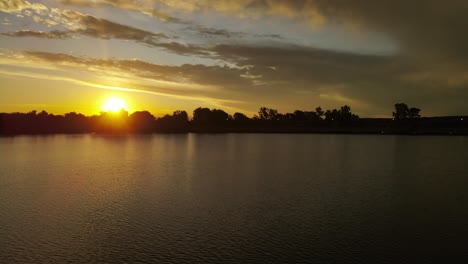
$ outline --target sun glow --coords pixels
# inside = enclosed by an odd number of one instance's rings
[[[126,102],[123,99],[115,97],[113,97],[105,100],[101,107],[103,111],[108,112],[118,112],[123,109],[123,110],[128,111],[128,106]]]

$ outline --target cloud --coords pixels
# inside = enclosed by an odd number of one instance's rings
[[[58,39],[79,36],[86,36],[95,38],[128,40],[153,47],[161,48],[177,54],[211,58],[231,66],[184,65],[178,66],[164,66],[137,60],[102,60],[50,53],[27,53],[27,56],[47,64],[68,66],[97,73],[119,75],[143,80],[201,85],[197,93],[216,98],[232,98],[236,100],[249,102],[256,107],[264,105],[280,108],[296,107],[305,109],[321,105],[325,107],[336,107],[347,102],[363,116],[390,114],[393,104],[400,101],[426,109],[432,109],[440,114],[468,111],[466,100],[468,96],[468,36],[465,32],[468,27],[466,16],[468,2],[455,0],[451,1],[421,0],[405,1],[401,0],[385,1],[300,0],[296,1],[268,0],[210,1],[155,0],[141,1],[102,0],[92,1],[68,0],[61,2],[69,5],[93,7],[106,6],[139,12],[176,24],[172,29],[190,31],[216,40],[203,40],[201,44],[189,39],[183,39],[184,33],[176,38],[160,33],[152,32],[69,10],[50,9],[48,19],[59,25],[65,26],[66,30],[49,32],[25,30],[3,34],[10,36],[31,36]],[[249,19],[279,18],[291,20],[316,27],[345,29],[357,36],[371,32],[378,32],[398,43],[399,48],[396,53],[384,56],[339,52],[307,46],[287,44],[284,38],[281,42],[252,40],[248,37],[282,39],[280,34],[265,34],[260,31],[250,34],[194,24],[175,18],[172,14],[180,15],[186,12],[196,12],[207,17],[211,14]],[[40,17],[39,23],[45,23],[45,19],[36,13],[48,10],[25,1],[15,1],[0,5],[4,12]],[[236,41],[242,38],[249,38],[249,42]],[[204,90],[208,86],[217,88]]]
[[[70,10],[63,10],[56,8],[49,9],[41,4],[30,4],[29,2],[21,0],[14,0],[5,5],[4,10],[33,17],[34,21],[45,25],[49,27],[59,25],[66,27],[68,30],[55,30],[47,32],[42,31],[24,30],[13,32],[2,33],[2,35],[13,37],[33,37],[53,39],[58,39],[75,38],[79,35],[103,39],[118,39],[138,42],[149,46],[162,48],[180,55],[190,55],[209,56],[210,52],[206,48],[191,44],[186,44],[174,41],[176,37],[168,36],[163,33],[156,33],[117,23],[104,19]],[[136,5],[127,1],[93,1],[68,0],[63,2],[64,4],[91,7],[97,7],[109,5],[129,10],[136,10],[139,8],[149,8],[150,4]],[[233,38],[241,38],[249,35],[245,33],[213,28],[195,24],[185,27],[185,30],[195,31],[199,35],[210,37]],[[274,38],[278,39],[282,36],[275,34],[256,34],[251,36],[266,38]],[[189,22],[176,21],[173,19],[167,19],[164,21],[189,25]],[[29,9],[35,10],[45,18],[37,15],[33,16]],[[150,12],[158,12],[156,9]]]
[[[184,28],[187,30],[195,31],[197,34],[210,37],[217,37],[230,38],[235,37],[239,38],[242,37],[247,36],[247,34],[242,32],[237,32],[231,31],[224,29],[218,29],[199,25],[193,26],[194,25]]]
[[[198,65],[168,66],[152,64],[138,60],[120,60],[79,57],[66,54],[39,52],[8,52],[0,50],[1,57],[0,64],[14,67],[3,67],[0,71],[0,75],[7,75],[48,80],[65,81],[81,85],[104,89],[141,93],[170,97],[191,101],[198,101],[202,105],[212,105],[221,106],[225,104],[243,104],[242,100],[227,97],[223,95],[219,88],[200,78],[199,73],[204,71],[208,66]],[[213,65],[206,73],[216,73],[219,69]],[[233,106],[228,106],[229,109],[238,109]],[[196,77],[200,82],[195,81]],[[71,70],[75,74],[70,74]]]
[[[66,30],[55,30],[47,32],[42,31],[22,30],[14,32],[1,33],[4,35],[12,37],[33,37],[53,39],[58,39],[75,38],[80,35],[85,36],[102,39],[118,39],[138,42],[153,47],[158,47],[182,55],[209,55],[205,49],[194,45],[181,43],[173,41],[174,37],[170,37],[163,33],[156,33],[125,25],[113,22],[106,19],[98,18],[78,12],[70,10],[61,10],[53,7],[48,14],[49,19],[43,19],[39,17],[34,19],[36,22],[44,24],[48,26],[60,24],[68,29]],[[13,10],[25,10],[22,6]]]
[[[139,1],[138,6],[131,1],[116,0],[118,1],[103,0],[94,2],[95,4],[108,5],[123,9],[144,12],[151,10],[165,10],[165,12],[213,12],[240,17],[256,18],[267,17],[283,17],[298,21],[318,27],[326,24],[340,26],[354,32],[378,32],[386,35],[399,43],[401,53],[422,61],[446,59],[464,61],[468,60],[468,43],[466,11],[468,7],[468,2],[460,0],[447,1],[431,0],[414,0],[410,2],[405,0],[375,1],[309,0],[288,1],[278,0],[240,0],[236,1],[222,0],[187,1],[183,0],[155,0]],[[200,27],[199,32],[207,34],[229,36],[230,34],[221,30],[206,30]],[[82,5],[90,5],[91,1],[73,0],[62,1],[67,4]]]
[[[181,19],[171,16],[164,12],[155,8],[155,2],[150,0],[137,1],[115,0],[97,0],[93,1],[83,0],[61,0],[60,2],[65,5],[85,7],[102,7],[109,6],[125,10],[134,11],[140,12],[144,14],[161,20],[161,21],[179,24],[190,24],[190,23]]]
[[[0,3],[0,10],[1,12],[10,13],[15,13],[17,14],[21,12],[26,11],[31,12],[31,10],[38,14],[43,14],[46,10],[47,12],[48,8],[42,4],[36,3],[31,4],[30,2],[22,0],[1,0]]]
[[[166,6],[167,4],[156,1],[140,1],[136,2],[132,1],[114,0],[87,1],[81,0],[62,0],[61,3],[65,5],[85,7],[96,7],[111,6],[113,7],[131,11],[137,11],[165,22],[177,24],[186,25],[185,30],[193,31],[200,35],[207,37],[238,38],[249,36],[246,33],[237,31],[232,31],[225,29],[214,28],[196,24],[192,21],[185,20],[171,16],[157,8],[154,6]],[[280,39],[282,37],[277,34],[256,34],[255,37],[272,38]]]
[[[169,37],[162,33],[155,33],[129,26],[117,23],[104,19],[96,18],[96,17],[69,10],[65,10],[61,11],[55,8],[52,13],[55,21],[59,22],[76,33],[102,39],[119,39],[132,40],[140,42],[150,43],[155,39],[163,38],[167,39]]]
[[[395,102],[404,101],[418,105],[424,109],[436,109],[445,113],[463,108],[468,109],[463,103],[468,97],[468,69],[465,65],[451,61],[437,64],[422,64],[418,61],[404,56],[383,56],[354,54],[300,46],[288,45],[272,47],[249,45],[223,45],[213,46],[212,51],[222,58],[228,59],[239,67],[248,68],[250,76],[261,76],[261,85],[250,91],[252,95],[281,105],[289,97],[297,104],[304,105],[304,99],[316,104],[327,103],[336,106],[347,101],[354,107],[362,114],[368,116],[385,114],[385,110],[391,109]],[[451,104],[444,109],[439,106],[444,99],[450,100]]]
[[[152,47],[159,47],[180,55],[191,55],[208,56],[210,55],[209,50],[195,45],[187,45],[172,41],[166,42],[158,42],[151,37],[152,35],[138,34],[141,32],[126,34],[126,32],[108,31],[104,31],[101,29],[97,30],[94,28],[86,28],[86,29],[63,31],[55,30],[47,32],[41,31],[24,30],[12,32],[0,33],[3,35],[11,37],[32,37],[52,39],[63,39],[76,38],[77,35],[83,35],[96,38],[107,39],[114,39],[131,40],[145,44]]]
[[[22,30],[20,31],[12,32],[2,33],[2,35],[13,37],[36,37],[40,38],[57,39],[65,39],[72,38],[72,36],[70,32],[54,30],[49,32],[40,31]]]
[[[465,98],[468,97],[466,72],[461,71],[451,74],[442,65],[423,68],[411,61],[391,56],[376,56],[342,53],[296,46],[274,47],[234,45],[216,45],[209,50],[229,61],[235,66],[206,65],[188,64],[177,66],[160,65],[138,60],[100,59],[74,56],[66,54],[39,52],[22,52],[20,57],[15,58],[15,62],[28,61],[44,67],[48,65],[63,70],[88,72],[106,78],[120,78],[125,87],[139,87],[146,90],[169,95],[192,95],[198,98],[209,98],[220,101],[227,99],[232,100],[228,105],[253,112],[260,106],[265,105],[278,108],[283,111],[292,111],[291,107],[299,109],[312,109],[319,105],[325,108],[337,107],[347,103],[362,116],[376,116],[389,115],[394,103],[402,101],[422,108],[425,114],[438,113],[452,113],[466,108]],[[442,98],[451,104],[444,107],[440,102]],[[104,86],[114,86],[104,82],[98,84]],[[444,79],[453,80],[445,84]],[[440,73],[434,76],[435,71]]]
[[[279,16],[303,22],[318,27],[326,24],[339,25],[352,31],[373,32],[380,32],[387,35],[400,43],[402,50],[406,54],[425,58],[429,56],[438,59],[449,56],[454,59],[462,57],[468,59],[468,37],[466,30],[468,23],[466,16],[468,8],[468,2],[461,0],[446,1],[432,0],[413,0],[409,2],[405,0],[376,1],[308,0],[289,1],[277,0],[241,0],[237,1],[221,0],[187,1],[183,0],[153,1],[164,8],[188,12],[198,11],[205,12],[215,12],[244,17],[260,17]]]
[[[351,31],[368,32],[379,32],[387,35],[399,43],[402,51],[408,56],[413,56],[424,59],[431,57],[435,59],[447,58],[464,60],[468,59],[468,50],[464,47],[468,46],[466,10],[468,10],[468,2],[461,0],[444,1],[436,0],[417,0],[367,1],[363,0],[353,1],[331,0],[299,0],[295,1],[273,0],[201,0],[197,1],[175,0],[155,0],[139,1],[138,6],[131,1],[116,0],[118,1],[102,0],[95,4],[104,4],[128,10],[136,10],[142,12],[148,12],[148,10],[162,10],[176,12],[213,12],[240,17],[254,18],[273,17],[282,17],[306,23],[318,27],[326,24],[341,26]],[[92,1],[73,0],[62,1],[68,4],[82,5],[88,4]],[[215,33],[224,34],[220,31]]]
[[[59,33],[55,31],[46,34],[29,30],[27,32],[21,31],[13,33],[8,33],[5,35],[14,36],[31,36],[52,38],[54,36],[60,36],[57,38],[62,38],[66,35],[70,36],[74,34],[78,34],[103,39],[116,39],[131,40],[150,44],[154,44],[157,39],[171,39],[163,33],[156,33],[125,25],[113,22],[106,19],[97,18],[93,16],[70,10],[63,10],[56,8],[50,9],[43,5],[38,3],[32,4],[23,0],[5,0],[0,2],[0,11],[10,13],[24,14],[28,16],[32,16],[35,22],[44,24],[48,26],[59,25],[66,27],[69,31]],[[35,11],[39,16],[31,14],[31,10]]]
[[[226,82],[238,85],[247,85],[251,82],[241,77],[241,75],[246,73],[245,69],[222,66],[209,66],[198,64],[194,65],[186,64],[179,66],[170,66],[154,64],[138,60],[95,59],[91,58],[80,57],[59,53],[37,52],[30,52],[26,51],[19,54],[31,59],[36,59],[43,63],[51,63],[56,65],[77,67],[88,70],[90,69],[107,75],[115,71],[118,76],[126,75],[130,77],[134,76],[153,80],[203,85],[223,87]]]

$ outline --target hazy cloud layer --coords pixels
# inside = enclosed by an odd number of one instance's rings
[[[171,66],[154,64],[138,60],[101,59],[75,56],[66,54],[41,52],[8,52],[1,55],[5,58],[0,62],[4,64],[12,60],[15,61],[14,65],[28,67],[32,69],[31,73],[22,75],[36,77],[34,69],[58,69],[68,71],[88,73],[108,79],[119,79],[121,87],[133,87],[134,91],[152,93],[169,96],[182,97],[198,99],[203,98],[212,102],[220,102],[243,103],[242,98],[235,94],[235,89],[226,89],[220,84],[229,83],[233,86],[250,86],[251,80],[239,76],[245,73],[245,69],[234,68],[219,66],[191,65]],[[112,87],[111,83],[96,82],[93,84]]]
[[[213,48],[221,56],[230,57],[238,63],[238,67],[194,65],[169,66],[153,64],[139,60],[116,60],[85,58],[62,54],[38,52],[22,52],[24,57],[35,60],[41,65],[45,63],[61,67],[65,66],[110,76],[122,77],[131,82],[142,79],[155,81],[158,85],[154,87],[149,84],[143,87],[153,87],[155,92],[177,95],[188,94],[218,99],[230,99],[240,102],[249,102],[251,106],[246,110],[254,111],[253,107],[269,103],[284,108],[300,105],[311,109],[317,105],[332,106],[350,104],[362,114],[371,115],[384,115],[386,110],[390,113],[393,102],[406,101],[424,108],[442,111],[444,106],[438,99],[442,96],[452,104],[446,108],[462,109],[468,92],[464,87],[468,80],[464,76],[460,83],[453,83],[450,92],[440,87],[432,78],[426,80],[422,78],[412,79],[412,75],[418,76],[421,69],[406,61],[395,58],[385,57],[354,55],[296,47],[278,48],[231,46],[224,45]],[[160,85],[160,81],[176,84],[184,84],[184,89],[174,89],[167,83]],[[247,98],[258,98],[251,103]],[[301,102],[300,95],[306,98]],[[188,87],[200,87],[194,90]],[[273,58],[270,54],[277,54]],[[238,107],[242,105],[232,105]]]
[[[144,14],[161,20],[166,22],[182,24],[188,24],[188,22],[178,18],[169,15],[163,11],[159,10],[155,7],[156,2],[149,0],[134,1],[120,0],[96,0],[92,1],[84,0],[61,0],[60,2],[65,5],[77,6],[86,7],[102,7],[109,6],[126,10],[140,12]]]
[[[150,79],[190,84],[199,85],[211,85],[219,87],[223,87],[225,83],[229,83],[233,85],[249,85],[251,81],[239,76],[245,74],[247,70],[240,68],[235,68],[224,66],[219,66],[193,65],[187,64],[179,66],[170,66],[153,64],[139,60],[127,60],[105,59],[100,59],[80,57],[64,54],[41,52],[34,52],[22,52],[21,55],[34,59],[38,59],[42,62],[52,63],[56,65],[65,65],[79,67],[86,69],[91,69],[108,74],[115,71],[119,77],[122,74]]]

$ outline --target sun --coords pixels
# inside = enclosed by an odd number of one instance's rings
[[[123,99],[115,97],[111,97],[111,98],[106,99],[102,105],[102,110],[106,112],[118,112],[123,109],[124,110],[128,111],[128,106],[126,102]]]

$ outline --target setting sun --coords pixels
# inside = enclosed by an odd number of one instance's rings
[[[122,109],[128,111],[128,106],[126,102],[120,98],[113,97],[111,98],[106,99],[102,105],[102,110],[107,112],[109,111],[113,112],[117,112],[121,110]]]

